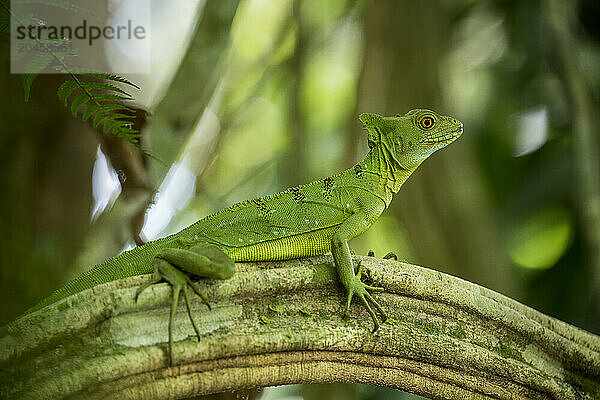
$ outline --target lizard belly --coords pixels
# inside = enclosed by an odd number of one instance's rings
[[[268,261],[281,260],[313,256],[323,254],[331,250],[331,239],[338,226],[334,225],[326,228],[259,242],[243,246],[235,247],[225,247],[224,250],[235,262],[254,261]]]

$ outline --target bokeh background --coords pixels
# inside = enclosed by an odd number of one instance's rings
[[[134,92],[142,146],[157,158],[149,158],[119,138],[104,135],[71,114],[55,95],[64,75],[40,75],[33,83],[30,100],[25,103],[20,75],[10,75],[8,37],[1,41],[0,152],[0,326],[90,266],[135,245],[179,230],[201,217],[241,200],[261,196],[332,174],[353,165],[369,150],[357,116],[362,111],[394,116],[420,106],[462,119],[466,130],[460,140],[428,159],[404,186],[382,218],[371,229],[350,244],[357,253],[365,254],[372,248],[379,256],[394,250],[403,260],[443,271],[493,289],[545,313],[595,333],[600,333],[600,146],[600,3],[595,0],[567,1],[558,0],[492,1],[450,0],[242,0],[238,1],[152,0],[152,75],[126,75],[142,89]],[[311,387],[294,386],[267,392],[267,398],[406,398],[399,392],[354,384]],[[113,57],[131,57],[124,49],[105,49]]]

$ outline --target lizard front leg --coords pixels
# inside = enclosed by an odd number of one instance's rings
[[[343,222],[335,233],[332,238],[332,252],[335,264],[342,283],[348,291],[348,295],[345,314],[349,315],[349,309],[353,296],[356,295],[362,302],[373,319],[374,324],[374,328],[373,332],[379,328],[379,323],[377,318],[369,303],[372,303],[375,307],[382,315],[384,321],[388,318],[384,310],[368,291],[369,290],[382,292],[383,288],[370,286],[361,281],[362,267],[360,264],[356,275],[354,272],[348,240],[357,236],[369,227],[380,213],[383,211],[383,207],[376,201],[370,204],[377,204],[370,207],[361,207]]]
[[[169,322],[169,364],[173,365],[173,328],[175,314],[181,292],[183,293],[188,315],[199,340],[200,336],[200,331],[192,315],[188,290],[188,286],[205,302],[210,309],[206,296],[195,287],[190,279],[190,275],[214,279],[229,279],[235,272],[235,265],[232,259],[218,247],[210,244],[198,244],[188,249],[168,248],[159,252],[153,260],[154,273],[150,279],[139,287],[136,293],[136,299],[142,291],[152,284],[165,280],[172,285],[172,301]]]

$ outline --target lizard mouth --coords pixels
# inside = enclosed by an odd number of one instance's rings
[[[462,123],[458,128],[452,131],[446,133],[442,133],[434,136],[430,136],[423,139],[420,143],[429,144],[429,145],[438,144],[449,144],[460,136],[463,132],[463,128]]]

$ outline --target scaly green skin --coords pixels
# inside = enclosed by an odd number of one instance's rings
[[[346,314],[354,295],[358,296],[369,312],[377,329],[378,321],[369,303],[373,304],[386,320],[385,313],[368,291],[381,289],[365,285],[361,280],[361,269],[355,274],[348,242],[370,227],[391,202],[392,197],[411,174],[428,156],[452,142],[462,134],[462,123],[450,117],[440,116],[433,111],[418,109],[401,116],[384,117],[374,114],[361,114],[360,119],[368,132],[370,152],[362,162],[341,173],[269,196],[239,203],[200,220],[176,234],[150,242],[97,265],[55,292],[27,312],[35,311],[69,296],[102,283],[153,272],[153,278],[139,288],[138,294],[151,284],[163,279],[173,284],[173,299],[170,322],[170,333],[179,296],[182,290],[194,328],[198,331],[189,307],[188,286],[204,299],[189,279],[189,274],[216,279],[227,279],[235,273],[234,262],[280,260],[318,255],[331,251],[342,283],[348,291]]]

